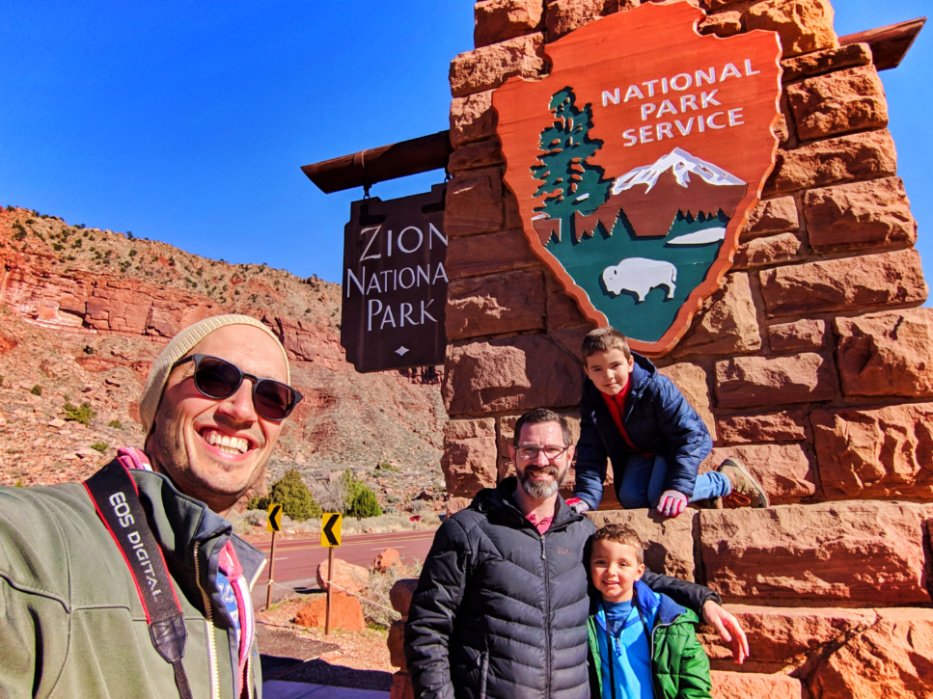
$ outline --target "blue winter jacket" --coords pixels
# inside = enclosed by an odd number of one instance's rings
[[[626,402],[623,423],[632,442],[640,453],[662,456],[669,463],[664,490],[672,489],[689,496],[693,493],[699,465],[711,451],[712,444],[708,429],[698,414],[671,380],[659,373],[651,361],[633,352],[635,363],[631,378],[632,385]],[[612,463],[614,482],[618,490],[629,458],[635,452],[626,442],[617,428],[601,393],[592,382],[586,378],[580,405],[581,433],[576,448],[576,479],[575,494],[595,510],[601,501],[608,459]]]

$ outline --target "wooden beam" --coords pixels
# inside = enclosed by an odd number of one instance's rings
[[[873,62],[878,71],[894,68],[898,66],[926,22],[927,18],[923,17],[899,23],[847,35],[839,38],[840,44],[845,45],[857,43],[868,43],[872,51]]]
[[[448,130],[443,130],[434,134],[380,147],[365,150],[302,167],[302,171],[325,193],[330,193],[436,169],[446,168],[451,149]]]

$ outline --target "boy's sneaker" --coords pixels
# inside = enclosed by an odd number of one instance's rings
[[[744,507],[765,508],[769,506],[769,499],[761,484],[754,478],[741,461],[731,457],[725,459],[716,470],[730,480],[732,487],[732,493],[721,498],[723,507]]]

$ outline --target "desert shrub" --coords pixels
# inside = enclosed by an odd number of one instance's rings
[[[69,402],[67,400],[63,408],[65,416],[65,420],[70,421],[75,421],[88,427],[95,414],[89,403],[85,402],[79,406],[75,406]]]
[[[105,442],[99,441],[90,445],[92,449],[102,453],[108,450],[110,446]]]
[[[122,429],[123,427],[122,423],[119,419],[115,419],[108,422],[108,427],[109,427],[117,429]]]
[[[417,562],[410,564],[400,561],[395,565],[391,566],[385,571],[372,570],[370,575],[368,588],[361,599],[363,604],[365,618],[369,624],[383,628],[389,628],[393,622],[399,619],[401,615],[392,608],[390,592],[394,584],[400,579],[411,578],[417,579],[420,575],[421,564]]]
[[[30,391],[32,395],[41,396],[42,394],[42,386],[37,384],[32,387]]]
[[[381,516],[383,513],[375,493],[364,483],[356,478],[352,471],[348,469],[344,473],[342,478],[345,482],[346,490],[346,498],[343,511],[347,516],[362,518]]]
[[[320,517],[323,511],[313,497],[308,487],[304,482],[299,471],[293,468],[288,470],[279,481],[273,484],[265,501],[261,508],[266,508],[271,503],[277,503],[282,505],[284,514],[296,521],[303,521],[313,517]]]

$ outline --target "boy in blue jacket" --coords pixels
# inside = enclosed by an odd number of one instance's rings
[[[587,623],[590,659],[592,696],[601,699],[709,699],[711,689],[709,661],[696,636],[695,626],[699,621],[695,614],[662,593],[656,593],[639,580],[645,570],[642,542],[619,525],[609,524],[598,530],[589,541],[589,577],[599,599]]]
[[[711,439],[705,424],[677,387],[646,358],[632,352],[623,334],[611,327],[592,330],[584,339],[582,347],[585,376],[581,406],[581,432],[576,448],[576,481],[574,497],[567,503],[579,511],[595,510],[601,501],[608,459],[612,464],[618,499],[625,509],[655,507],[664,516],[678,516],[690,502],[708,501],[712,507],[721,508],[725,502],[732,506],[768,507],[768,497],[761,485],[736,458],[726,458],[716,471],[698,475],[699,465],[711,451]]]

